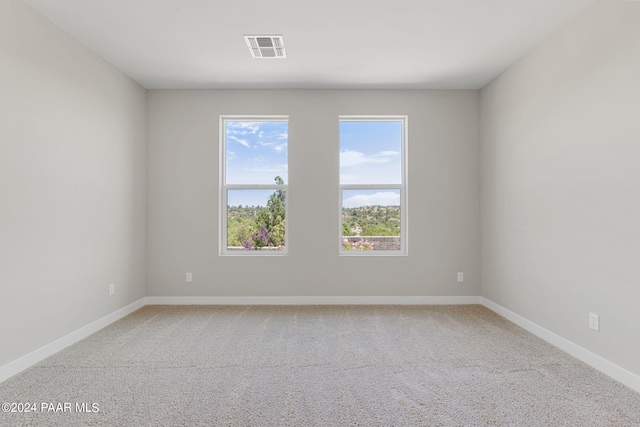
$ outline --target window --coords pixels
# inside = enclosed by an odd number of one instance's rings
[[[407,211],[406,160],[407,116],[339,116],[340,171],[340,255],[407,255]]]
[[[282,255],[287,253],[287,221],[288,155],[288,117],[284,116],[222,116],[220,120],[220,157],[221,189],[220,254],[225,255]]]

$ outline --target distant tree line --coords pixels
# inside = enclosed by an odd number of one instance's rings
[[[286,193],[281,190],[277,190],[269,196],[266,207],[260,206],[227,206],[227,246],[241,246],[254,248],[264,246],[285,246],[285,226],[286,222],[285,213]],[[381,206],[377,205],[342,209],[342,226],[343,236],[400,236],[400,206]],[[276,183],[282,185],[283,181],[279,176],[275,178]]]
[[[343,236],[400,236],[400,206],[378,206],[376,205],[342,209],[342,226]]]

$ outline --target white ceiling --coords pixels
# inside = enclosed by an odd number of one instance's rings
[[[480,89],[568,21],[592,4],[593,0],[273,0],[24,0],[146,88],[351,88]],[[253,59],[243,39],[243,34],[283,34],[288,59]]]

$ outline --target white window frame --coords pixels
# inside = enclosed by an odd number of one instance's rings
[[[289,115],[221,115],[219,121],[220,146],[219,159],[220,164],[219,195],[220,210],[219,221],[219,254],[222,256],[284,256],[288,255],[289,245],[289,201],[290,193],[288,187],[289,177],[284,185],[271,184],[226,184],[226,150],[227,146],[226,135],[226,123],[235,121],[258,122],[289,122]],[[227,235],[227,195],[229,190],[244,190],[284,190],[286,195],[285,208],[285,245],[284,250],[227,250],[227,244],[228,240]],[[287,165],[289,161],[288,150],[287,152]]]
[[[401,159],[401,184],[339,184],[339,198],[338,245],[338,252],[340,256],[408,256],[408,205],[407,162],[408,156],[407,152],[408,130],[408,115],[340,115],[338,118],[338,153],[341,149],[340,140],[340,123],[349,121],[354,122],[364,122],[368,121],[375,122],[385,121],[402,122]],[[342,243],[342,231],[343,217],[342,213],[343,205],[343,190],[374,190],[372,189],[389,190],[400,190],[400,250],[374,250],[352,251],[344,250]]]

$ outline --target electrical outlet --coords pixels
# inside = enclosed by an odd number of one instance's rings
[[[191,272],[187,272],[186,275],[186,282],[189,283],[193,282],[192,272],[191,274]]]
[[[599,315],[593,313],[589,313],[589,327],[594,330],[596,331],[600,331],[600,322]]]
[[[109,284],[109,296],[113,296],[115,293],[115,284],[113,283],[111,284]]]
[[[457,282],[464,282],[464,273],[462,272],[458,272],[457,275]]]

